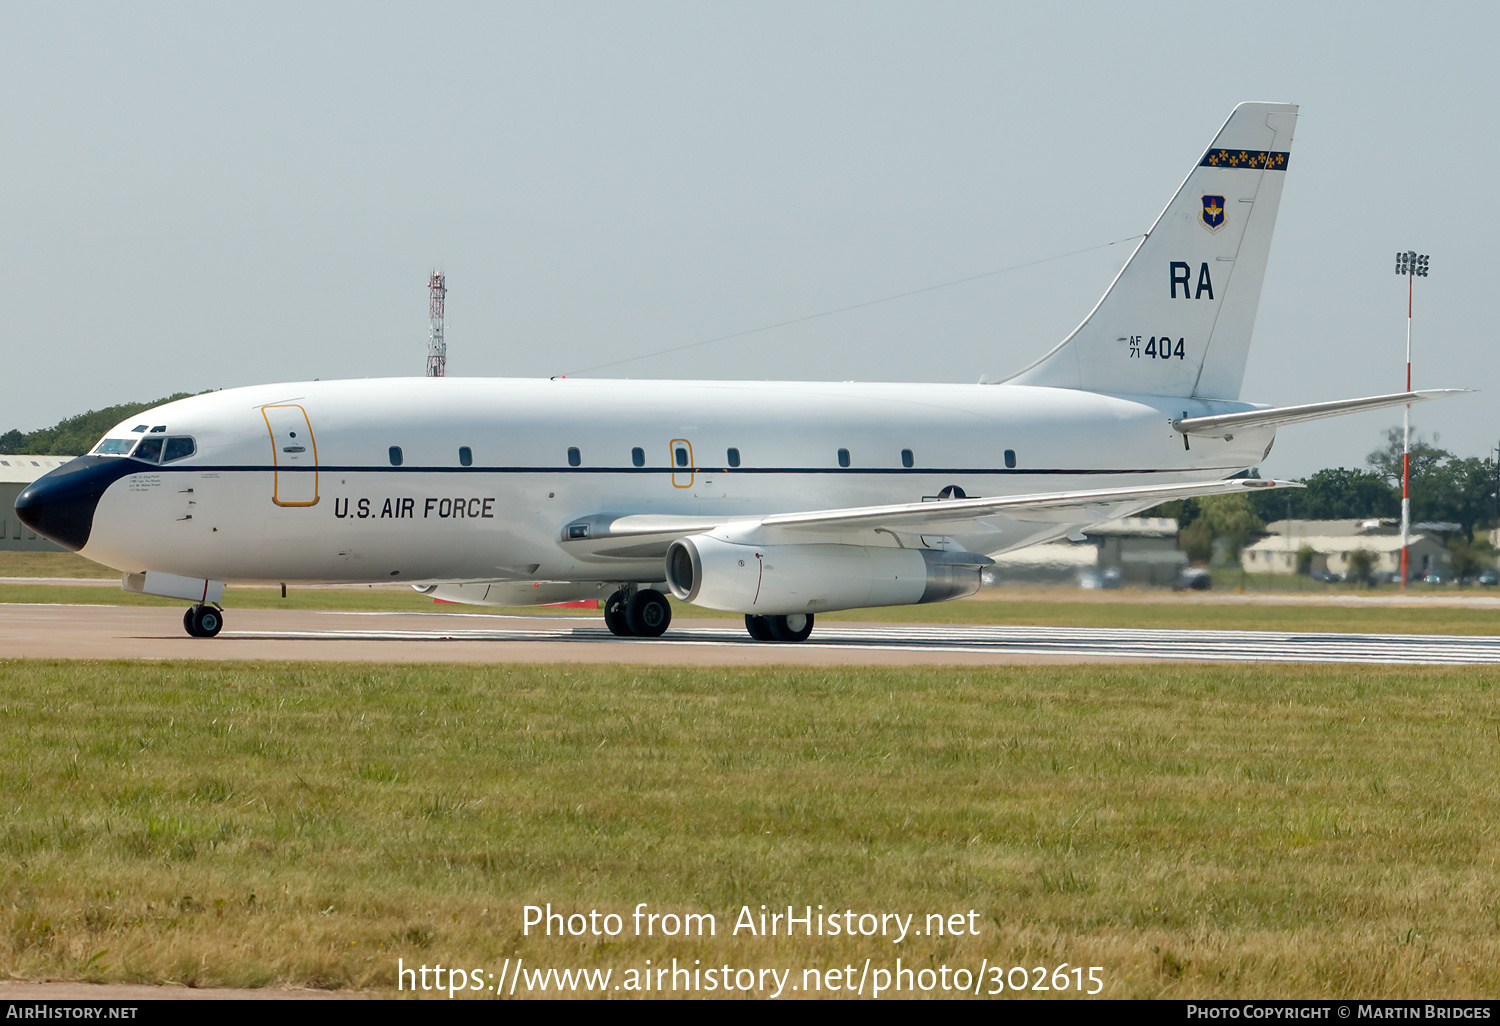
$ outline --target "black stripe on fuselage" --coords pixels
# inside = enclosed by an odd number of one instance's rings
[[[685,468],[657,467],[467,467],[313,466],[291,467],[231,465],[227,466],[160,466],[141,464],[139,472],[289,473],[412,474],[585,474],[666,475],[718,474],[737,475],[895,475],[918,476],[986,475],[1001,476],[1133,475],[1241,470],[1243,466],[1172,468],[801,468],[797,467],[731,468],[707,467]]]

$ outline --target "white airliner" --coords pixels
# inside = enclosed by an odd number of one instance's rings
[[[702,606],[745,614],[748,632],[758,640],[801,641],[822,611],[956,599],[974,593],[991,555],[1065,536],[1170,499],[1280,486],[1244,476],[1269,453],[1278,425],[1437,397],[1439,389],[1275,409],[1237,400],[1297,117],[1292,104],[1247,103],[1237,106],[1098,304],[1071,335],[1031,365],[998,384],[874,384],[851,382],[536,380],[430,378],[293,383],[236,388],[168,403],[117,425],[94,450],[37,480],[18,497],[16,512],[34,530],[121,572],[128,590],[191,600],[183,624],[196,637],[219,633],[224,582],[410,583],[438,598],[487,606],[604,598],[605,622],[617,635],[659,636],[672,618],[663,590]]]

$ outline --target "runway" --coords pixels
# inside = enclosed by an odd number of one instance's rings
[[[14,604],[0,618],[0,658],[250,659],[412,662],[610,662],[686,665],[972,664],[1179,661],[1443,665],[1500,665],[1500,636],[1413,635],[861,623],[819,622],[811,639],[800,644],[755,643],[733,620],[684,620],[658,639],[620,639],[607,632],[598,616],[516,616],[475,613],[361,613],[300,610],[233,610],[223,633],[215,639],[191,639],[180,630],[181,613],[161,608]]]

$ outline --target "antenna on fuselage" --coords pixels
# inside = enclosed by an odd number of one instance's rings
[[[430,325],[426,376],[435,377],[445,376],[446,348],[443,323],[446,290],[444,273],[432,272],[429,282],[430,301],[429,306]]]

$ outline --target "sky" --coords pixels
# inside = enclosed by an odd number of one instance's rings
[[[1413,410],[1417,432],[1462,455],[1485,455],[1500,442],[1500,350],[1493,337],[1497,205],[1486,186],[1499,162],[1496,4],[1359,4],[645,3],[0,4],[0,430],[34,430],[81,411],[174,393],[277,381],[422,374],[426,359],[428,273],[446,273],[449,375],[967,381],[1004,376],[1051,348],[1085,316],[1238,101],[1291,101],[1302,106],[1242,397],[1279,405],[1400,391],[1404,384],[1406,281],[1393,273],[1398,249],[1431,254],[1432,277],[1414,282],[1413,385],[1480,390]],[[1361,466],[1400,413],[1383,411],[1284,428],[1262,474],[1296,478],[1326,466]]]

